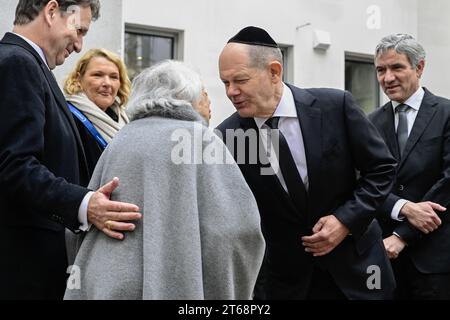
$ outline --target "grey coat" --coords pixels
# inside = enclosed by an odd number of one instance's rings
[[[65,299],[250,299],[264,253],[264,242],[261,232],[257,204],[238,167],[219,138],[199,122],[199,116],[191,108],[177,106],[176,111],[165,109],[152,110],[124,127],[116,136],[100,158],[89,186],[94,190],[117,176],[120,180],[120,184],[111,199],[137,204],[144,216],[137,224],[135,232],[127,233],[124,242],[111,239],[94,227],[86,235],[74,262],[80,272],[73,275],[69,281],[75,289],[66,289]],[[193,137],[195,130],[197,146],[192,150],[192,157],[201,160],[201,147],[221,152],[229,164],[177,164],[172,160],[187,155],[179,152],[180,141],[172,141],[172,135],[189,134]],[[208,141],[202,141],[201,134],[208,135]],[[181,139],[184,144],[190,141]]]

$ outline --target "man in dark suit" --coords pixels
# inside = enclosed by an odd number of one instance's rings
[[[450,200],[450,101],[434,95],[425,88],[420,87],[420,80],[425,64],[425,50],[411,35],[397,34],[384,37],[376,48],[375,64],[379,83],[391,101],[371,114],[369,118],[377,128],[388,145],[391,152],[399,162],[394,187],[379,211],[379,218],[383,229],[385,247],[392,262],[398,285],[395,297],[402,299],[450,299],[450,216],[445,212]]]
[[[221,53],[219,61],[220,77],[225,85],[226,93],[238,111],[217,127],[233,154],[257,200],[267,248],[265,261],[256,290],[255,298],[276,299],[390,299],[394,288],[393,272],[382,246],[381,229],[374,218],[376,209],[384,200],[390,190],[394,176],[396,163],[376,130],[366,118],[348,92],[331,89],[302,89],[282,83],[282,57],[278,46],[266,31],[255,27],[246,27],[231,39]],[[267,175],[268,162],[276,174]],[[272,156],[271,149],[279,151]],[[279,140],[265,136],[278,136]],[[259,155],[258,161],[254,161],[255,155]],[[255,133],[260,139],[253,139]]]
[[[138,219],[140,215],[135,205],[110,201],[109,197],[118,184],[117,178],[95,192],[79,186],[86,183],[88,175],[84,151],[72,117],[51,70],[62,63],[73,51],[80,52],[82,47],[82,39],[88,30],[92,19],[97,19],[99,15],[99,0],[66,1],[62,0],[20,0],[17,7],[13,33],[7,33],[0,43],[0,165],[0,251],[2,255],[0,262],[0,299],[60,299],[64,295],[67,264],[65,241],[65,227],[77,232],[88,229],[88,222],[112,237],[119,239],[124,237],[120,231],[133,230],[134,224],[120,222]]]

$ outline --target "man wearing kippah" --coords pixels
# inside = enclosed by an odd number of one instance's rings
[[[255,27],[246,27],[228,41],[219,58],[220,76],[227,94],[237,111],[218,126],[257,200],[267,247],[265,261],[255,292],[255,299],[391,299],[395,284],[393,273],[383,246],[380,227],[375,219],[375,213],[390,191],[395,173],[396,162],[374,126],[369,122],[348,92],[332,89],[301,89],[282,82],[282,55],[276,43],[265,30]],[[242,151],[237,140],[243,130],[249,138],[254,131],[261,139],[246,139]],[[259,156],[256,162],[251,161],[256,149]],[[267,167],[275,174],[266,174]]]
[[[379,83],[391,101],[368,116],[384,138],[391,152],[399,162],[394,188],[379,210],[379,220],[383,230],[384,242],[388,255],[391,259],[397,282],[395,297],[399,299],[450,299],[450,216],[445,212],[450,200],[450,100],[436,96],[426,89],[420,86],[420,81],[425,65],[425,50],[412,36],[404,34],[393,34],[383,38],[375,49],[375,64]]]

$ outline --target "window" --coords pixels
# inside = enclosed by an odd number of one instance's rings
[[[130,79],[132,79],[140,72],[144,69],[162,60],[169,59],[181,59],[178,42],[181,37],[181,32],[177,31],[169,31],[146,27],[127,24],[125,28],[125,63],[127,66]]]
[[[282,53],[283,59],[283,81],[289,83],[293,83],[293,53],[292,55],[293,50],[293,46],[279,44],[279,47]]]
[[[375,110],[380,104],[380,91],[376,76],[376,73],[373,61],[373,56],[353,54],[346,53],[345,68],[345,89],[352,93],[360,107],[367,114]]]

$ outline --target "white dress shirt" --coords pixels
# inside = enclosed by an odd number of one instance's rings
[[[88,222],[87,215],[88,204],[90,199],[93,194],[93,192],[88,192],[83,199],[80,205],[78,212],[78,219],[81,225],[80,224],[79,230],[84,231],[88,230],[89,226]],[[25,41],[36,51],[43,61],[49,70],[51,71],[47,63],[44,52],[43,51],[37,44],[25,37],[19,34],[15,33],[12,34],[14,34],[21,38]]]
[[[307,191],[309,186],[308,179],[307,165],[303,138],[293,95],[290,89],[283,83],[283,93],[280,101],[272,117],[280,117],[278,128],[284,136],[288,144],[291,153],[294,160],[300,176]],[[255,117],[254,119],[262,137],[262,141],[267,151],[267,130],[270,129],[265,123],[268,118]],[[288,192],[287,186],[280,170],[274,169],[279,167],[277,157],[271,153],[269,160],[276,173],[277,177],[284,189]]]
[[[408,128],[408,138],[410,134],[416,118],[423,100],[425,92],[421,86],[411,97],[404,102],[404,104],[409,106],[410,108],[407,109],[406,113]],[[400,218],[399,215],[402,208],[408,201],[404,199],[401,199],[396,202],[391,212],[391,218],[398,221],[401,221],[405,218]],[[395,129],[397,130],[399,119],[398,113],[395,110],[401,103],[392,100],[393,111],[394,110],[395,124]]]

